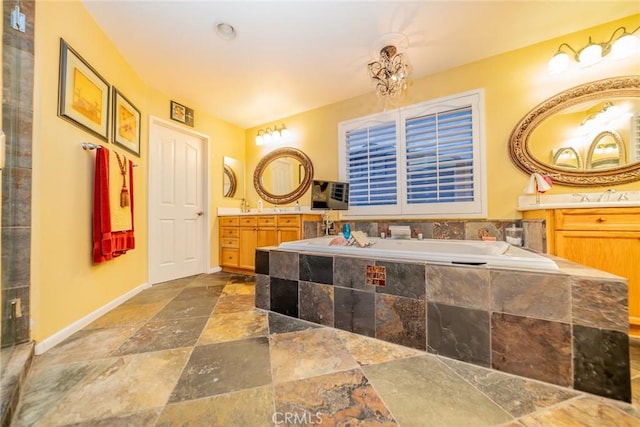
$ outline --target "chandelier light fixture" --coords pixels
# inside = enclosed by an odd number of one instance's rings
[[[374,87],[378,96],[383,102],[385,107],[395,105],[401,96],[405,93],[410,80],[411,68],[408,62],[407,54],[403,52],[408,48],[408,41],[407,37],[399,33],[392,33],[383,36],[376,42],[372,51],[379,55],[378,59],[368,64],[368,70]]]
[[[577,50],[573,48],[567,43],[563,43],[559,46],[558,50],[549,62],[548,69],[550,74],[560,74],[568,69],[572,59],[576,61],[582,67],[587,67],[595,64],[599,62],[606,56],[610,54],[612,58],[619,59],[631,56],[640,53],[640,39],[635,34],[640,28],[639,27],[629,33],[625,27],[618,27],[612,34],[609,40],[599,43],[593,42],[590,36],[588,42],[584,47]]]
[[[255,141],[257,146],[279,142],[285,139],[290,134],[284,123],[280,129],[275,124],[272,129],[270,126],[265,129],[260,129],[257,133],[256,139]]]

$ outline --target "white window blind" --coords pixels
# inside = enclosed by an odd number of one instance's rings
[[[474,176],[472,108],[466,107],[408,119],[405,126],[406,143],[407,193],[407,203],[412,204],[460,202],[474,200]]]
[[[482,90],[470,92],[410,106],[397,110],[339,123],[340,179],[350,183],[349,210],[341,215],[347,217],[365,217],[369,216],[402,217],[414,216],[427,217],[486,217],[486,184],[484,167],[483,94]]]
[[[347,179],[350,185],[350,205],[357,206],[393,205],[397,203],[397,166],[396,143],[396,125],[394,121],[369,127],[354,129],[346,132],[347,158]]]

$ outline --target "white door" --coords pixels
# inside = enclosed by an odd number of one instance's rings
[[[181,128],[153,117],[150,124],[149,151],[149,283],[152,284],[189,276],[205,272],[205,246],[208,241],[206,227],[208,215],[204,212],[207,205],[205,194],[206,161],[207,137]]]

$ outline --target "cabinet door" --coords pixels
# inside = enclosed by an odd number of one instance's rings
[[[277,238],[276,227],[260,227],[257,231],[257,247],[274,246],[278,244]]]
[[[640,269],[637,264],[640,259],[640,231],[619,232],[609,231],[557,231],[556,236],[556,248],[558,256],[623,277],[628,280],[629,302],[629,315],[631,324],[640,325]]]
[[[290,241],[301,240],[300,233],[301,235],[300,228],[278,228],[278,243]]]
[[[257,240],[256,239],[256,228],[245,228],[241,227],[239,230],[240,240],[238,267],[242,269],[253,270],[255,269],[255,252]]]

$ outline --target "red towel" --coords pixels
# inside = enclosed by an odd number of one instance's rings
[[[94,184],[93,234],[93,263],[99,263],[110,260],[125,253],[129,250],[135,248],[135,242],[133,226],[134,199],[133,196],[133,179],[132,162],[128,161],[129,173],[129,183],[130,201],[132,220],[132,230],[111,233],[111,222],[109,204],[109,150],[103,147],[97,150],[96,157]]]

